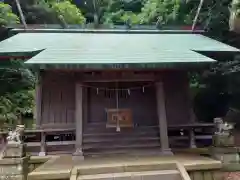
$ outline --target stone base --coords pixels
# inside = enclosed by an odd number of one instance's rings
[[[26,180],[27,180],[28,170],[28,162],[30,158],[28,157],[25,157],[21,158],[10,158],[0,159],[0,180],[2,177],[2,179],[6,178],[7,179]]]
[[[233,163],[229,164],[223,164],[222,170],[228,172],[233,172],[240,171],[240,164],[238,163]]]
[[[239,148],[233,147],[224,147],[226,148],[222,147],[223,148],[218,147],[214,147],[210,149],[210,150],[212,157],[223,162],[224,164],[235,163],[239,163],[240,159],[239,152]]]
[[[26,147],[25,144],[7,144],[3,151],[2,156],[2,158],[21,158],[27,155],[25,153],[26,151],[25,152]]]
[[[46,156],[46,152],[39,152],[38,156]]]
[[[213,159],[214,158],[221,161],[221,162],[225,164],[232,163],[239,163],[240,158],[238,153],[234,153],[236,154],[217,154],[213,155]]]
[[[161,149],[161,155],[166,155],[170,156],[174,155],[171,149],[170,148],[168,149]]]
[[[73,154],[74,158],[80,160],[84,160],[84,158],[83,154],[82,149],[76,149],[76,150]]]
[[[3,180],[27,180],[27,177],[23,175],[0,175],[0,179]]]
[[[223,147],[234,146],[235,142],[234,144],[234,136],[230,135],[232,136],[226,135],[213,135],[213,145],[216,147]]]

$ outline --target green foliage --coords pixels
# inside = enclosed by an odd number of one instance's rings
[[[103,23],[105,24],[112,25],[110,24],[119,25],[135,25],[140,23],[138,15],[130,11],[125,11],[121,9],[121,10],[115,12],[109,13],[105,13],[103,17]]]
[[[180,0],[147,0],[144,5],[140,14],[141,24],[154,24],[158,23],[162,25],[170,24],[175,23],[181,22],[183,24],[185,20],[189,20],[189,14],[184,11],[183,12],[183,7],[188,5],[184,1]]]
[[[35,83],[35,78],[30,70],[25,67],[22,61],[17,60],[15,61],[5,61],[1,62],[0,67],[0,82],[1,86],[0,93],[0,124],[7,122],[11,124],[17,120],[21,120],[21,116],[27,113],[32,113],[33,105],[33,92],[32,90]]]
[[[7,122],[11,124],[22,118],[22,115],[24,115],[27,113],[34,113],[32,112],[33,108],[34,96],[33,92],[35,91],[25,90],[21,90],[23,91],[17,91],[19,92],[5,94],[4,96],[0,96],[0,120],[2,123]]]
[[[4,61],[0,63],[0,82],[1,86],[0,91],[0,96],[4,95],[7,93],[14,93],[18,91],[18,90],[25,89],[33,88],[35,82],[35,78],[33,74],[30,70],[26,68],[22,60],[13,60],[12,61],[8,61],[4,62]]]
[[[50,6],[55,13],[56,13],[58,17],[68,24],[77,24],[82,25],[80,24],[85,24],[86,19],[85,18],[82,14],[80,10],[73,4],[69,1],[71,0],[66,0],[64,1],[51,3],[51,6]]]
[[[139,16],[132,12],[128,11],[126,12],[125,10],[125,12],[120,18],[125,24],[134,25],[139,23],[140,21],[139,20]]]
[[[2,2],[0,2],[0,27],[3,26],[19,23],[19,19],[12,11],[12,9],[10,5],[6,4],[5,4]]]
[[[138,1],[134,1],[114,0],[90,0],[92,1],[87,1],[86,5],[82,5],[85,9],[86,13],[85,13],[87,18],[97,26],[97,24],[114,25],[120,25],[129,24],[127,25],[139,24],[139,19],[137,15],[140,10],[139,4]]]
[[[27,23],[30,24],[59,24],[65,27],[69,24],[76,24],[80,25],[85,23],[85,18],[82,14],[80,10],[77,6],[73,4],[71,0],[58,0],[60,1],[52,0],[27,0],[21,3],[24,11],[26,18]]]

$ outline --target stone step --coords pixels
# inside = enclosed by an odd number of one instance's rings
[[[176,170],[162,170],[158,171],[152,171],[134,172],[127,172],[103,174],[87,175],[82,175],[78,176],[77,180],[95,180],[99,179],[110,180],[115,180],[130,179],[134,178],[146,180],[148,179],[155,180],[181,180],[181,178],[180,173]]]
[[[114,173],[131,172],[138,172],[147,171],[172,170],[176,170],[177,168],[177,164],[174,162],[169,161],[165,162],[166,161],[161,162],[157,161],[149,161],[149,160],[137,162],[137,164],[134,160],[132,161],[124,161],[121,163],[111,163],[105,162],[98,164],[82,166],[78,168],[77,172],[82,175],[87,175],[106,174]]]
[[[149,133],[153,132],[158,133],[159,131],[160,130],[152,129],[132,129],[134,128],[128,129],[120,128],[120,132],[117,132],[116,128],[103,128],[105,129],[100,129],[88,130],[84,130],[83,134],[84,133],[85,134],[100,133],[98,134],[105,133],[122,133],[126,134],[131,133],[141,133],[139,132]]]
[[[115,136],[117,137],[111,136],[102,137],[97,136],[93,136],[91,137],[86,137],[83,139],[83,143],[110,143],[108,142],[113,143],[117,143],[130,142],[134,142],[136,141],[144,143],[145,142],[147,143],[153,141],[159,141],[159,137],[157,136],[143,136],[135,137],[129,136],[131,137],[127,136],[129,137]]]
[[[97,156],[101,157],[106,156],[114,156],[122,154],[123,155],[159,155],[161,150],[160,146],[155,145],[153,146],[149,145],[151,146],[141,146],[129,147],[115,148],[104,148],[92,149],[84,150],[84,155],[92,157]]]
[[[97,125],[91,126],[93,125],[87,125],[85,126],[83,131],[86,132],[90,133],[93,132],[104,132],[106,131],[110,132],[114,132],[116,131],[116,127],[108,127],[107,129],[106,124],[101,124],[103,125]],[[136,131],[134,132],[141,131],[153,131],[151,130],[159,131],[159,127],[155,126],[136,126],[134,127],[121,127],[121,131],[126,131],[124,132],[131,131],[129,132]]]
[[[147,132],[143,131],[136,132],[132,131],[126,132],[123,131],[119,132],[114,131],[112,132],[108,132],[107,130],[104,132],[97,132],[99,131],[88,133],[90,132],[85,132],[83,133],[83,137],[88,137],[95,136],[100,137],[113,136],[117,137],[119,136],[123,137],[135,136],[139,137],[137,136],[159,136],[159,132],[155,131],[151,131]]]
[[[87,127],[98,127],[98,128],[102,127],[106,127],[107,122],[100,122],[98,123],[89,123],[88,122]],[[158,129],[158,125],[135,125],[135,127],[144,128],[156,128],[157,127]]]
[[[84,142],[83,144],[83,148],[84,150],[93,149],[105,149],[122,148],[129,148],[134,147],[132,148],[139,147],[151,147],[160,146],[160,141],[158,140],[145,140],[141,141],[134,139],[136,140],[128,141],[114,141],[106,142],[88,143]]]
[[[92,143],[88,144],[83,144],[83,148],[84,150],[97,149],[114,149],[123,148],[127,149],[132,148],[137,148],[152,147],[156,147],[160,146],[160,143],[158,141],[156,142],[149,143],[145,144],[147,143],[144,144],[140,142],[128,143],[111,144],[107,143],[103,144],[104,143],[96,144]]]
[[[149,148],[133,149],[124,149],[106,150],[89,151],[85,151],[84,154],[85,157],[107,157],[114,158],[114,157],[123,155],[124,156],[138,156],[136,157],[143,156],[151,156],[155,155],[157,156],[162,155],[160,147],[155,147],[151,148],[147,147]]]
[[[155,148],[158,150],[160,149],[159,134],[159,129],[155,127],[146,126],[130,128],[121,128],[121,132],[116,132],[116,128],[106,128],[106,123],[95,123],[93,124],[88,124],[86,128],[84,128],[83,139],[83,147],[84,155],[99,156],[109,154],[128,154],[132,151],[134,155],[137,150],[141,149],[147,151],[147,149]]]

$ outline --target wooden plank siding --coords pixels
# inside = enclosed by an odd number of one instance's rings
[[[168,72],[170,73],[165,73],[163,77],[164,87],[166,99],[166,105],[167,117],[168,125],[174,125],[190,123],[190,103],[189,90],[188,92],[189,87],[188,76],[187,72]]]
[[[41,126],[44,128],[67,128],[74,127],[75,121],[75,83],[74,79],[71,78],[70,74],[62,74],[47,72],[48,73],[45,72],[43,76],[43,84],[42,82],[43,87],[42,98],[43,98],[42,109],[42,117]]]

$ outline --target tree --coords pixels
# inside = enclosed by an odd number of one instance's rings
[[[14,24],[19,23],[19,19],[18,16],[13,13],[12,10],[11,6],[7,4],[5,4],[2,2],[0,2],[0,27],[3,26],[10,25]]]
[[[147,0],[144,4],[144,5],[140,14],[139,15],[141,20],[141,24],[155,24],[166,25],[173,24],[175,25],[180,24],[191,23],[191,21],[192,17],[188,17],[193,13],[189,13],[191,12],[188,8],[188,3],[184,1],[180,0]]]
[[[13,125],[19,123],[17,124],[22,124],[22,116],[26,114],[31,114],[33,113],[34,97],[34,91],[30,90],[20,90],[14,93],[8,93],[3,96],[0,96],[0,126],[4,124],[5,123],[9,125]]]
[[[71,0],[24,0],[26,1],[21,1],[21,6],[25,16],[27,24],[59,24],[65,27],[69,24],[76,24],[80,25],[85,23],[85,18],[77,7],[77,6],[73,4]],[[17,10],[15,3],[9,2],[14,8],[16,12]]]
[[[86,20],[84,16],[82,14],[80,10],[73,4],[72,4],[70,0],[63,0],[65,1],[55,2],[50,3],[50,8],[56,13],[58,18],[68,24],[76,24],[80,25],[85,24]]]
[[[7,123],[13,124],[21,123],[22,115],[32,112],[33,102],[33,89],[35,82],[35,78],[33,74],[30,70],[26,68],[21,60],[13,60],[11,61],[5,61],[1,62],[0,67],[0,82],[1,86],[0,93],[0,124]]]

